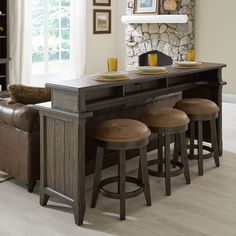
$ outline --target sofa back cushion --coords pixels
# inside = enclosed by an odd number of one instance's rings
[[[0,124],[11,126],[11,127],[16,128],[25,132],[29,132],[38,131],[39,129],[39,112],[31,106],[29,105],[27,106],[19,103],[9,104],[8,101],[0,101]]]
[[[34,87],[21,85],[9,85],[8,88],[11,98],[11,102],[9,103],[19,103],[27,105],[28,104],[35,104],[40,103],[47,102],[51,100],[51,90],[47,88]]]

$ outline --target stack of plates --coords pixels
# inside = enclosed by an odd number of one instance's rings
[[[95,80],[97,81],[106,82],[111,82],[118,81],[126,80],[130,79],[126,77],[127,73],[119,72],[103,72],[105,73],[100,73],[96,76]]]
[[[174,64],[172,66],[175,68],[185,68],[183,69],[189,68],[189,69],[202,67],[204,65],[200,62],[192,61],[181,61],[179,62],[174,62]]]
[[[166,67],[154,66],[138,66],[140,67],[136,67],[136,70],[135,68],[134,73],[139,74],[146,75],[150,75],[163,74],[168,72]]]

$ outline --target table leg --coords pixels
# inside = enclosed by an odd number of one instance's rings
[[[75,222],[77,225],[81,225],[83,222],[86,209],[85,192],[85,131],[86,119],[82,119],[80,120],[75,120],[74,123],[74,146],[75,144],[74,151],[75,159],[77,163],[75,163],[75,180],[74,203],[74,208],[73,206]]]
[[[45,119],[46,119],[44,115],[40,113],[40,151],[40,170],[41,168],[40,175],[40,205],[42,206],[46,206],[49,199],[49,197],[48,195],[44,193],[44,189],[46,186],[46,168],[47,168],[45,159],[46,157],[45,152],[46,152],[45,148],[46,146],[45,142],[46,128],[46,123]]]

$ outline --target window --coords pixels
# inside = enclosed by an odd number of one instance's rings
[[[47,77],[47,78],[56,76],[58,80],[58,75],[69,74],[70,66],[70,0],[32,0],[32,73],[33,77],[37,79]]]

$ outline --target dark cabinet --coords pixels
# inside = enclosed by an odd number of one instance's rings
[[[6,90],[7,85],[9,80],[9,17],[8,19],[9,15],[8,7],[9,1],[7,0],[0,0],[0,85],[2,91]]]

